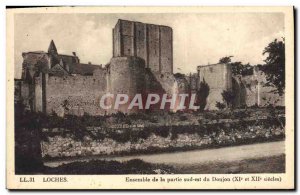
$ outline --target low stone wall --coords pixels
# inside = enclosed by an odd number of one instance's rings
[[[210,131],[211,133],[204,134],[192,133],[173,134],[171,133],[165,137],[152,134],[145,139],[140,138],[135,141],[130,141],[123,143],[118,142],[110,138],[105,138],[101,140],[95,140],[88,136],[84,136],[83,140],[76,140],[71,134],[48,136],[48,141],[41,141],[42,155],[44,158],[71,157],[81,156],[102,155],[116,155],[123,154],[146,153],[179,150],[203,148],[216,147],[230,145],[235,145],[283,139],[285,133],[283,127],[272,127],[266,128],[259,125],[254,125],[241,129],[221,130],[217,133],[214,131]]]

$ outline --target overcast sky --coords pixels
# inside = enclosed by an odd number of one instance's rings
[[[174,73],[179,72],[185,73],[196,72],[197,65],[203,65],[217,63],[220,58],[229,55],[234,56],[233,60],[245,63],[255,64],[262,63],[265,58],[262,54],[263,49],[267,44],[275,39],[284,36],[284,15],[280,13],[232,13],[174,14],[75,14],[17,14],[15,18],[15,58],[16,68],[15,77],[19,78],[21,73],[22,56],[22,52],[33,51],[47,51],[50,42],[53,38],[59,53],[66,54],[71,54],[75,51],[83,63],[90,61],[96,64],[106,64],[112,56],[112,29],[115,25],[118,19],[124,19],[169,26],[173,28],[173,43]]]

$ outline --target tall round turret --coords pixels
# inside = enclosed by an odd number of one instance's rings
[[[110,87],[109,92],[115,95],[120,94],[127,94],[129,98],[129,102],[137,94],[143,94],[145,87],[145,63],[143,59],[136,57],[113,57],[110,62]],[[133,112],[135,110],[127,110],[127,109],[129,103],[119,107],[117,110],[112,109],[112,113],[120,111],[127,113]]]

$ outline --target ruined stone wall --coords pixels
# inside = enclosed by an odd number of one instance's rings
[[[175,74],[176,84],[177,82],[176,88],[177,94],[180,94],[189,93],[190,86],[189,82],[185,76],[178,76],[177,78]]]
[[[79,75],[75,76],[57,77],[53,76],[49,77],[46,83],[46,111],[49,115],[53,112],[55,112],[62,117],[65,114],[83,115],[85,113],[92,115],[103,115],[105,111],[100,108],[99,104],[101,96],[106,93],[106,81],[104,71],[98,69],[93,76],[81,76]],[[37,94],[36,94],[36,99],[41,97]],[[37,85],[38,90],[41,85]]]
[[[180,94],[191,94],[191,88],[189,80],[188,81],[185,75],[174,75],[176,82],[174,85],[174,94],[178,94],[176,99],[175,108],[173,111],[175,112],[181,109],[177,108],[179,107],[181,100],[182,102],[182,96],[181,98]],[[189,104],[189,101],[185,99],[185,104],[183,105],[187,108],[188,108]],[[182,110],[186,110],[187,109],[182,109]],[[188,100],[190,98],[189,96]]]
[[[173,73],[173,57],[172,34],[172,28],[165,26],[156,25],[152,24],[146,24],[138,22],[129,21],[123,20],[119,20],[113,30],[113,53],[114,57],[123,56],[136,56],[141,58],[145,60],[146,67],[151,69],[151,71],[156,72]]]
[[[189,89],[191,93],[196,93],[200,85],[199,76],[197,73],[192,73],[194,74],[185,75],[185,78],[189,84]]]
[[[244,98],[245,105],[249,107],[251,106],[258,105],[258,100],[259,96],[258,91],[258,80],[252,75],[250,75],[248,76],[241,77],[237,77],[238,84],[237,85],[236,90],[235,90],[237,94],[240,94],[240,90],[243,89],[245,89],[245,94],[244,96],[240,96],[240,101],[243,101]],[[242,106],[242,104],[239,104],[239,106]]]
[[[163,88],[161,84],[157,79],[155,75],[154,75],[150,69],[146,68],[145,81],[145,92],[148,93],[162,94],[166,93],[164,88]]]
[[[175,88],[177,84],[176,81],[176,80],[173,74],[169,73],[162,73],[158,74],[154,74],[154,75],[156,79],[161,85],[165,92],[170,95],[173,94],[177,93],[176,92]]]
[[[18,100],[22,99],[24,101],[25,105],[27,100],[28,101],[30,94],[29,89],[29,85],[28,83],[23,81],[24,80],[15,80],[14,86],[15,90],[15,98]]]
[[[278,106],[283,106],[285,105],[284,98],[284,94],[283,96],[279,96],[279,94],[275,93],[275,87],[271,86],[266,86],[267,81],[266,80],[266,76],[263,72],[258,70],[254,70],[254,74],[253,75],[245,76],[240,78],[241,82],[241,83],[244,87],[246,91],[245,100],[246,105],[249,106],[253,106],[255,105],[264,107],[265,106],[271,105]]]
[[[231,66],[227,64],[214,64],[216,65],[198,66],[199,81],[199,85],[197,86],[200,86],[200,82],[205,80],[209,87],[210,88],[208,97],[207,98],[207,104],[205,108],[205,109],[210,110],[215,110],[217,109],[216,104],[218,102],[223,102],[222,92],[225,90],[232,90],[232,77]]]
[[[45,72],[50,68],[51,60],[50,56],[47,53],[43,52],[29,52],[25,53],[22,53],[23,60],[22,69],[22,79],[28,78],[28,76],[30,76],[30,78],[33,78],[37,72],[37,70],[41,70],[41,71]],[[27,75],[28,73],[29,75]]]

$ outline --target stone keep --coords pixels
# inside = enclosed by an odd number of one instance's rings
[[[142,58],[145,62],[146,68],[150,68],[152,72],[157,73],[173,73],[173,56],[172,33],[172,28],[165,26],[149,24],[138,22],[123,20],[119,20],[113,29],[113,57],[133,56]]]

